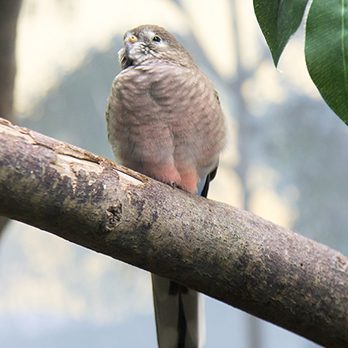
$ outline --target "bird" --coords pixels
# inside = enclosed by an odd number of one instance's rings
[[[123,38],[123,46],[118,53],[121,70],[113,81],[107,104],[106,113],[108,138],[116,158],[120,160],[122,165],[188,193],[207,197],[209,184],[216,174],[220,155],[226,143],[226,130],[224,116],[217,93],[212,83],[194,62],[190,54],[175,36],[162,27],[150,24],[146,24],[134,28],[126,32]],[[158,348],[200,348],[199,328],[200,318],[199,293],[169,279],[152,274],[152,281]]]

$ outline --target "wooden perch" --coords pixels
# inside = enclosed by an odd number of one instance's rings
[[[160,275],[170,278],[226,303],[301,335],[322,345],[332,347],[348,347],[348,259],[338,252],[249,213],[224,204],[187,194],[141,175],[88,152],[29,130],[11,125],[8,121],[0,119],[0,214],[33,225],[70,241]]]

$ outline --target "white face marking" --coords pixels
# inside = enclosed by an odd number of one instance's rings
[[[128,32],[125,37],[124,42],[124,48],[119,51],[119,60],[121,63],[121,65],[126,65],[127,61],[132,61],[131,65],[135,64],[136,65],[141,63],[146,60],[149,56],[156,57],[160,57],[160,52],[155,48],[163,48],[168,46],[168,44],[161,36],[150,30],[145,30],[136,38],[132,33]]]
[[[146,31],[145,30],[145,35],[147,36],[149,40],[155,44],[160,47],[166,47],[167,45],[167,43],[161,36],[150,30]],[[158,42],[153,41],[153,39],[155,36],[160,37],[161,40]]]

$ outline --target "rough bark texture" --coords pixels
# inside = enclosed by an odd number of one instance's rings
[[[5,120],[0,120],[0,213],[12,218],[46,230],[63,238],[88,248],[177,281],[206,294],[308,338],[324,346],[348,347],[348,259],[338,252],[242,210],[176,190],[80,149],[26,129],[13,126]]]

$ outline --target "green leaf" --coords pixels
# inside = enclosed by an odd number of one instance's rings
[[[348,125],[348,0],[313,0],[308,16],[306,28],[306,34],[305,51],[307,67],[311,77],[325,101],[344,122]]]
[[[275,66],[277,66],[280,56],[290,37],[298,28],[302,20],[308,0],[254,0],[254,10],[260,26],[271,52]]]

